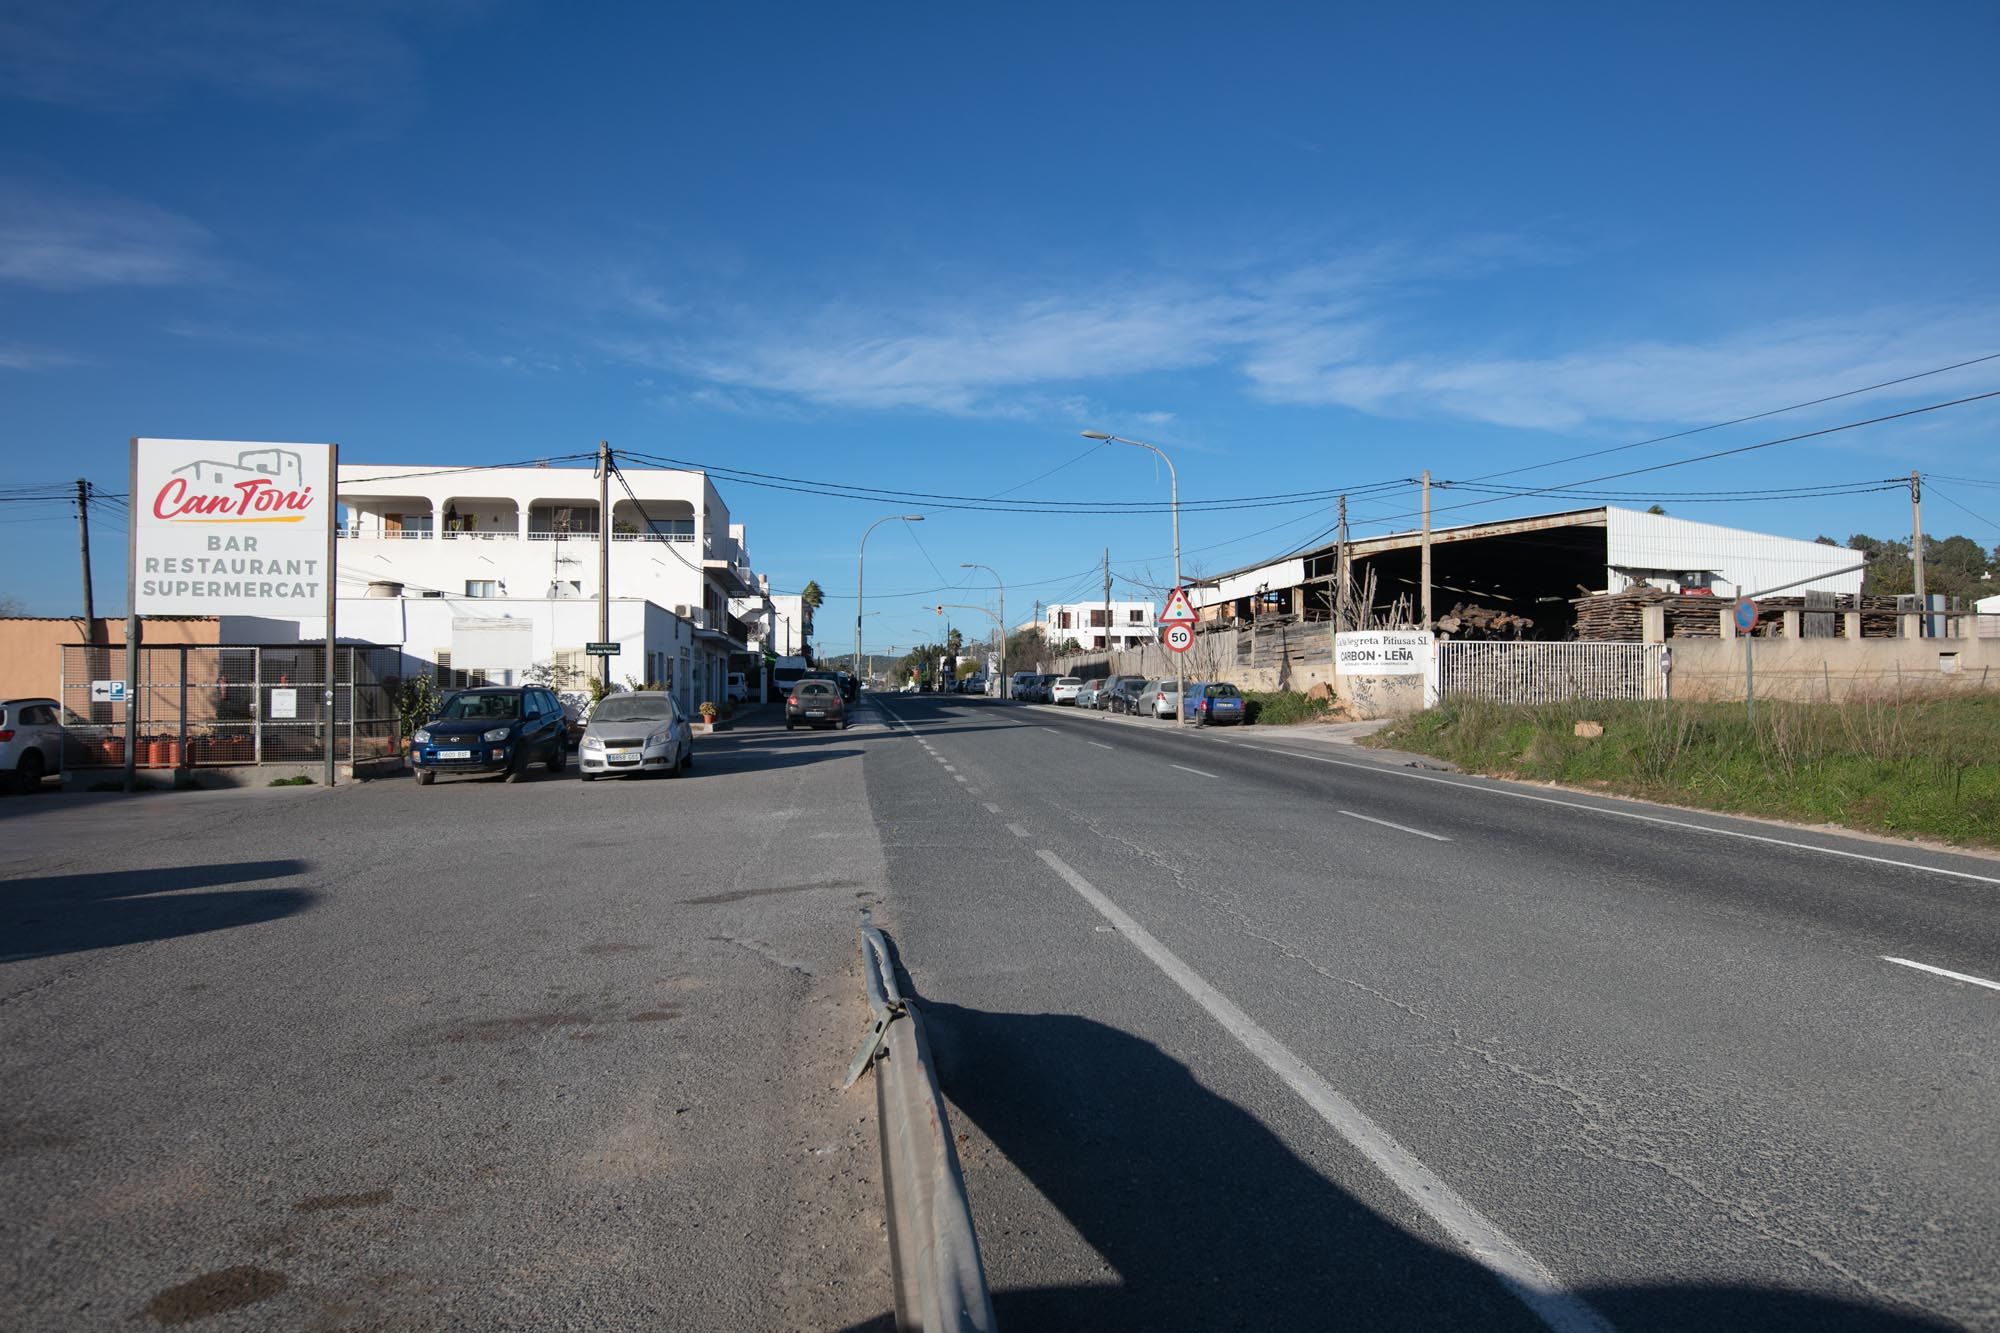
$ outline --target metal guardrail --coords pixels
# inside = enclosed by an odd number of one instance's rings
[[[987,1333],[996,1326],[977,1238],[943,1099],[932,1069],[929,1047],[915,1006],[899,993],[887,939],[864,919],[861,941],[871,1024],[848,1072],[847,1088],[874,1065],[892,1270],[896,1288],[896,1324],[901,1333]]]

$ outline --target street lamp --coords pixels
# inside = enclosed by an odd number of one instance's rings
[[[1170,478],[1174,556],[1174,585],[1177,592],[1182,586],[1180,548],[1180,530],[1177,473],[1170,458],[1157,446],[1095,430],[1086,430],[1080,433],[1085,438],[1106,442],[1122,443],[1151,451],[1168,465]],[[1181,654],[1175,653],[1177,723],[1185,723],[1187,719],[1183,696],[1185,683],[1180,668]],[[1110,633],[1107,627],[1107,645],[1110,640]]]
[[[1009,698],[1009,683],[1006,667],[1007,630],[1005,621],[1004,598],[1004,585],[997,571],[991,567],[979,563],[961,562],[960,568],[983,569],[994,575],[998,589],[1000,630],[999,635],[999,670],[1000,676],[998,697]]]
[[[869,534],[882,523],[890,521],[919,522],[924,521],[924,515],[887,515],[870,524],[863,534],[857,558],[857,572],[854,655],[852,664],[857,677],[861,671],[862,651],[862,613],[863,571],[865,556],[865,545]]]

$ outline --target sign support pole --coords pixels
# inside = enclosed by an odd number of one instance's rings
[[[130,522],[132,533],[128,540],[128,609],[125,632],[125,675],[127,683],[125,710],[123,791],[130,793],[136,790],[137,709],[140,694],[138,676],[140,622],[136,607],[137,581],[137,514]],[[127,493],[132,499],[132,508],[136,511],[140,502],[137,481],[137,436],[130,439],[130,452]]]
[[[328,449],[326,502],[328,507],[325,601],[325,659],[326,681],[324,695],[324,782],[329,789],[336,784],[335,746],[337,733],[336,717],[337,571],[338,505],[337,494],[338,446],[335,442]]]

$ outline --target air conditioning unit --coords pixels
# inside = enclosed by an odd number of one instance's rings
[[[686,604],[678,604],[673,607],[675,615],[683,619],[691,619],[690,606]]]

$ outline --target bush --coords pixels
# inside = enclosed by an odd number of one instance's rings
[[[1306,694],[1296,691],[1247,691],[1242,692],[1245,700],[1244,719],[1247,724],[1286,725],[1330,720],[1334,701],[1309,698]]]

